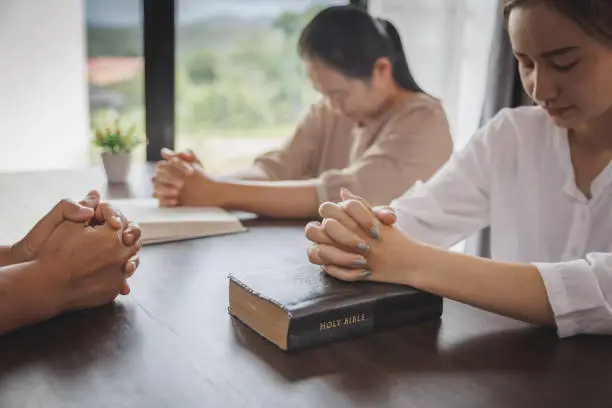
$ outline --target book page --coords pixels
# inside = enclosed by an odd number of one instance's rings
[[[143,231],[143,243],[156,243],[169,241],[239,232],[246,230],[237,217],[220,208],[210,207],[159,207],[156,199],[126,199],[124,200],[109,200],[108,202],[118,209],[129,219],[138,223]]]

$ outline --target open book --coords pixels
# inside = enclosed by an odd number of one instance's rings
[[[122,200],[109,200],[108,202],[118,209],[130,220],[138,223],[142,231],[142,241],[144,245],[226,234],[247,231],[237,217],[219,208],[209,207],[182,207],[160,208],[156,199],[124,199]]]

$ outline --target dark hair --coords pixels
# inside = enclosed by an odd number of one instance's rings
[[[503,0],[503,8],[506,19],[508,18],[511,11],[516,8],[541,3],[570,19],[576,23],[589,35],[605,43],[612,45],[612,0]]]
[[[414,79],[408,66],[399,34],[395,27],[388,21],[374,18],[364,11],[354,6],[331,6],[318,13],[305,27],[302,31],[298,43],[298,51],[301,56],[309,58],[318,59],[344,75],[352,78],[365,79],[371,78],[375,62],[380,58],[387,57],[392,65],[393,76],[397,84],[406,90],[416,92],[423,92]]]

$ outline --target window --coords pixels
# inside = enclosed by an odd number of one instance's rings
[[[478,0],[370,0],[368,4],[370,13],[376,16],[388,19],[395,24],[402,37],[408,61],[415,78],[423,88],[434,96],[442,100],[451,124],[456,149],[463,147],[477,128],[478,128],[485,90],[489,55],[495,21],[495,13],[499,11],[499,2]]]
[[[275,147],[291,135],[304,111],[318,97],[307,79],[296,50],[297,40],[301,29],[317,11],[334,4],[347,4],[347,0],[215,0],[211,1],[189,0],[177,0],[176,79],[176,148],[180,150],[191,148],[200,156],[207,170],[213,172],[224,172],[247,166],[258,153]]]
[[[144,81],[143,36],[141,5],[140,0],[86,0],[87,46],[87,67],[89,96],[90,128],[95,129],[107,126],[117,119],[123,127],[136,126],[137,134],[144,138],[145,131],[144,100]],[[145,158],[144,143],[134,151],[134,159],[143,162]],[[100,162],[98,151],[92,147],[90,153],[90,162],[96,163]]]

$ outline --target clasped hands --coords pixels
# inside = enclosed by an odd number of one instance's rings
[[[78,203],[63,199],[31,229],[24,238],[8,248],[9,265],[31,263],[38,265],[37,276],[30,276],[41,287],[45,287],[48,309],[44,312],[51,316],[61,312],[106,304],[111,301],[119,294],[127,295],[130,291],[127,280],[138,269],[141,244],[141,230],[137,225],[131,222],[118,210],[107,203],[101,202],[98,191],[91,191],[83,200]]]
[[[424,246],[412,241],[393,226],[397,220],[394,210],[389,207],[372,207],[363,198],[355,196],[347,190],[342,190],[343,201],[339,203],[326,202],[320,206],[319,212],[324,221],[308,223],[305,231],[306,237],[315,244],[308,250],[308,258],[313,263],[319,265],[330,275],[345,281],[367,280],[402,283],[406,273],[418,269]],[[158,163],[155,175],[152,180],[154,184],[154,197],[158,198],[161,206],[191,205],[202,206],[218,206],[223,198],[223,190],[215,180],[206,175],[197,157],[191,151],[176,153],[168,149],[162,149],[163,160]]]
[[[161,152],[163,160],[157,163],[156,173],[152,179],[154,190],[153,197],[157,198],[161,207],[186,206],[222,206],[222,192],[219,184],[205,173],[201,163],[194,153],[190,151],[176,153],[164,147]]]
[[[405,274],[418,270],[420,255],[424,247],[410,239],[393,226],[396,221],[396,214],[391,207],[372,207],[363,198],[352,195],[348,190],[343,189],[342,194],[343,201],[339,203],[326,202],[321,205],[319,210],[323,222],[310,222],[305,229],[306,238],[314,244],[307,251],[310,262],[321,266],[326,273],[341,280],[348,281],[365,280],[394,283],[405,283]]]

